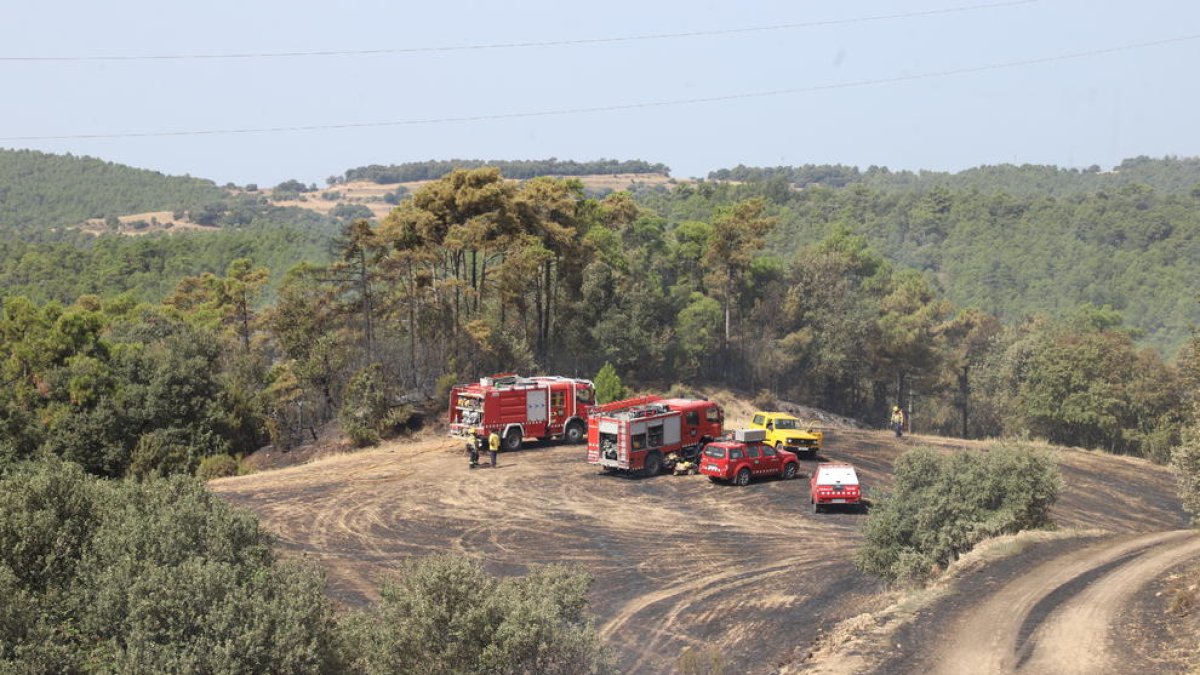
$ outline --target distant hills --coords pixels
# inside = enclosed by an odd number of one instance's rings
[[[50,154],[29,150],[0,150],[0,227],[21,229],[33,227],[43,228],[76,225],[90,219],[144,212],[193,209],[225,198],[227,193],[210,180],[167,175],[92,158]]]
[[[320,189],[289,180],[277,190],[226,189],[202,178],[171,176],[92,158],[0,149],[0,283],[6,292],[68,301],[81,292],[105,294],[131,290],[144,297],[159,297],[186,273],[221,272],[233,257],[248,257],[271,268],[275,281],[295,262],[325,260],[339,228],[352,217],[381,217],[419,185],[460,167],[499,166],[507,178],[524,179],[543,175],[581,177],[591,196],[629,188],[645,210],[660,217],[664,232],[687,220],[709,220],[720,206],[757,195],[768,199],[778,223],[763,254],[786,262],[806,245],[842,228],[859,234],[894,263],[930,272],[949,299],[1014,321],[1031,313],[1061,314],[1084,303],[1115,308],[1154,345],[1170,352],[1200,319],[1200,158],[1132,158],[1109,170],[1029,165],[984,166],[954,173],[822,165],[720,169],[701,182],[670,180],[668,166],[639,160],[564,161],[555,159],[506,161],[448,160],[352,168]],[[145,235],[134,243],[102,235],[114,232]],[[155,214],[160,225],[140,223],[141,214]],[[90,221],[87,236],[70,229]],[[301,193],[283,189],[291,183],[305,188]],[[189,229],[191,236],[164,235]]]
[[[389,165],[372,165],[349,169],[344,174],[344,182],[367,181],[382,184],[434,180],[447,174],[456,169],[469,169],[487,166],[499,168],[504,176],[511,179],[526,179],[541,176],[556,176],[560,177],[608,174],[669,174],[669,167],[660,163],[651,163],[640,160],[618,160],[604,159],[582,162],[552,158],[544,160],[468,160],[464,159],[436,160]]]
[[[1062,196],[1093,193],[1136,184],[1144,185],[1166,194],[1187,194],[1200,189],[1200,158],[1166,157],[1158,160],[1143,156],[1126,160],[1107,171],[1096,165],[1086,169],[1075,169],[1044,165],[1016,165],[1008,164],[977,167],[954,173],[929,171],[895,171],[873,166],[865,170],[843,165],[815,165],[764,167],[739,166],[710,172],[708,178],[720,181],[757,181],[780,180],[799,188],[817,185],[838,188],[858,184],[881,190],[923,190],[939,187],[955,190],[976,190],[987,193],[1004,193],[1015,196]]]

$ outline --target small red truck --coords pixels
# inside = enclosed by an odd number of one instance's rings
[[[764,442],[766,432],[761,429],[739,429],[734,432],[733,439],[714,442],[705,446],[699,461],[699,471],[715,482],[727,481],[739,486],[747,486],[753,478],[768,476],[780,476],[785,479],[792,479],[798,474],[799,466],[797,456],[791,452],[777,448]]]
[[[521,377],[512,373],[481,378],[479,382],[455,386],[450,390],[449,415],[451,434],[464,439],[470,447],[477,438],[489,436],[493,430],[500,435],[504,450],[518,450],[525,438],[541,439],[559,437],[573,443],[582,442],[586,437],[587,417],[595,402],[594,384],[589,380],[552,376]]]
[[[688,461],[695,458],[703,444],[722,434],[724,417],[721,407],[713,401],[686,399],[665,399],[655,396],[645,396],[602,405],[593,409],[588,421],[588,461],[607,470],[641,472],[645,475],[657,475],[664,467],[671,469],[677,461]]]
[[[847,463],[836,463],[829,462],[818,464],[810,480],[810,498],[814,513],[819,513],[828,506],[836,505],[857,506],[862,505],[862,495],[857,475],[853,466]]]

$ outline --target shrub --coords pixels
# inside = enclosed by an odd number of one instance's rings
[[[364,447],[376,444],[380,439],[380,432],[385,423],[389,408],[381,380],[381,368],[377,363],[361,370],[352,377],[346,389],[338,416],[343,431],[356,447]]]
[[[679,675],[725,675],[725,663],[723,655],[718,648],[712,647],[702,650],[695,647],[688,647],[678,660],[676,670]]]
[[[1000,443],[982,452],[963,452],[944,456],[931,448],[919,448],[903,454],[896,460],[893,492],[876,501],[864,526],[864,543],[854,556],[859,569],[891,581],[923,581],[986,538],[1050,525],[1048,511],[1062,485],[1055,459],[1047,452],[1030,446]]]
[[[354,673],[530,673],[595,674],[615,672],[585,614],[589,579],[585,573],[557,565],[534,569],[527,577],[497,579],[485,573],[478,563],[464,558],[447,556],[411,561],[398,579],[383,584],[381,601],[373,608],[350,616],[340,626],[348,664]]]
[[[1171,465],[1177,474],[1179,495],[1184,507],[1192,516],[1192,524],[1200,527],[1200,427],[1192,427],[1184,431],[1182,442],[1173,451],[1171,457]]]
[[[207,481],[212,479],[237,475],[239,467],[238,463],[236,459],[227,454],[220,454],[204,458],[200,463],[196,471],[196,477],[202,481]]]
[[[312,673],[337,671],[332,609],[324,593],[324,577],[313,567],[275,561],[270,539],[250,513],[233,508],[190,477],[152,478],[142,482],[101,480],[87,476],[74,464],[53,459],[21,465],[0,479],[0,661],[0,672],[267,672]]]
[[[194,462],[187,432],[181,429],[172,428],[152,431],[141,436],[132,452],[129,473],[137,478],[144,478],[153,475],[162,476],[178,473],[191,473]]]
[[[439,407],[444,404],[449,406],[448,401],[449,394],[454,385],[458,383],[458,376],[454,373],[447,373],[438,377],[435,384],[435,389],[434,398],[438,402]]]
[[[624,398],[628,393],[615,369],[610,363],[606,362],[597,374],[594,382],[597,396],[597,403],[606,403]]]

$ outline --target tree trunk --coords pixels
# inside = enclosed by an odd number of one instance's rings
[[[368,273],[365,251],[360,248],[359,254],[360,274],[360,283],[362,298],[364,335],[367,363],[373,362],[373,331],[371,315],[371,302],[369,286]]]
[[[961,412],[962,438],[968,438],[969,424],[970,389],[969,382],[969,365],[964,365],[959,375],[959,393],[961,400]]]

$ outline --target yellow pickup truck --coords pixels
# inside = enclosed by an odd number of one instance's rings
[[[765,442],[778,448],[815,458],[821,448],[823,441],[823,432],[804,427],[797,417],[782,412],[754,412],[750,427],[766,430]]]

